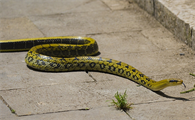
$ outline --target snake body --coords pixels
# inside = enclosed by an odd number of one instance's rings
[[[0,41],[0,52],[11,51],[20,51],[29,50],[25,58],[25,62],[26,62],[28,66],[38,70],[45,71],[72,71],[76,70],[93,71],[98,71],[105,72],[121,76],[129,79],[140,84],[153,91],[158,91],[163,89],[169,86],[179,85],[183,83],[183,81],[179,79],[166,79],[159,81],[155,81],[146,76],[135,68],[123,62],[107,58],[98,57],[94,57],[90,56],[98,53],[98,47],[97,43],[94,39],[86,37],[49,37],[45,38],[38,38],[26,39],[10,40],[6,40]]]

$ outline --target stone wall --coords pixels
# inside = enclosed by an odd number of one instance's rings
[[[191,47],[192,47],[193,50],[195,50],[195,31],[191,25],[190,27],[190,24],[185,22],[185,21],[180,18],[170,10],[159,0],[134,0],[138,5],[140,7],[146,11],[151,15],[155,17],[159,22],[171,32],[179,39],[184,42]]]

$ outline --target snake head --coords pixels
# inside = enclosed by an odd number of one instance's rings
[[[184,85],[183,80],[179,79],[168,79],[169,81],[169,86],[181,85],[182,83],[184,86],[185,87],[186,87],[185,84]]]
[[[174,78],[170,78],[172,79],[166,79],[156,82],[153,89],[155,90],[153,91],[158,91],[163,89],[169,86],[174,86],[183,84],[185,88],[185,83],[184,85],[183,80]]]

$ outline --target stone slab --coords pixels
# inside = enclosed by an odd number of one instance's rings
[[[119,119],[123,120],[127,120],[131,119],[126,115],[127,114],[121,111],[117,110],[116,110],[111,107],[99,107],[95,108],[87,110],[83,110],[73,111],[57,113],[43,114],[40,115],[26,116],[19,118],[18,120],[33,120],[37,119],[46,120],[50,119],[55,120],[63,119],[64,120],[105,120],[109,119],[114,120],[119,120]],[[107,117],[110,116],[109,118]]]
[[[4,104],[1,98],[0,100],[0,119],[3,120],[10,118],[16,117],[15,116],[15,115],[11,113],[10,109],[7,107],[8,106]],[[8,116],[9,116],[9,117],[8,118]]]
[[[167,30],[163,30],[159,28],[154,28],[156,29],[151,30],[135,31],[131,31],[120,33],[111,33],[92,35],[88,35],[88,37],[92,37],[92,38],[96,39],[99,45],[99,51],[101,52],[100,56],[102,57],[116,59],[114,60],[119,60],[133,66],[144,73],[149,76],[176,73],[184,72],[185,71],[189,71],[192,67],[188,66],[194,64],[194,58],[192,55],[195,53],[182,43],[175,39],[174,38]],[[152,30],[154,33],[156,34],[151,34]],[[122,47],[117,47],[119,46],[124,46]],[[160,38],[158,37],[161,36]]]
[[[4,71],[0,70],[0,75],[1,86],[0,90],[18,89],[23,88],[27,88],[37,86],[48,86],[65,83],[69,83],[84,82],[91,82],[94,80],[88,77],[90,76],[84,72],[86,71],[76,72],[57,73],[50,73],[42,72],[40,73],[36,71],[28,70],[29,69],[26,65],[25,63],[23,64],[12,64],[8,66],[6,65],[2,65],[2,69],[3,68],[6,70]],[[5,72],[10,68],[14,68],[13,67],[19,68],[17,69],[14,69],[8,71],[10,72]],[[20,70],[17,70],[22,68],[24,68],[23,70],[19,71]],[[9,73],[12,72],[14,73]],[[21,66],[23,67],[20,67]]]
[[[15,110],[17,115],[23,115],[40,114],[54,112],[63,112],[71,110],[83,109],[90,108],[95,108],[99,106],[103,106],[105,107],[110,105],[110,102],[106,102],[109,100],[112,100],[114,95],[116,91],[123,93],[127,89],[128,96],[127,100],[135,104],[142,104],[150,102],[151,103],[155,102],[159,102],[175,100],[187,100],[193,98],[194,94],[193,92],[188,94],[179,94],[179,91],[185,91],[184,87],[181,86],[171,87],[161,91],[166,95],[157,94],[143,87],[137,87],[135,83],[126,79],[112,75],[103,73],[89,73],[98,81],[96,82],[70,83],[65,83],[50,85],[32,86],[28,88],[8,90],[2,91],[0,93],[4,100],[8,102],[11,107]],[[185,79],[185,81],[188,81],[186,85],[188,90],[193,82],[190,77]],[[185,74],[181,74],[177,76],[182,79],[181,75],[182,76],[188,76]],[[162,76],[158,76],[158,78],[163,78],[164,76],[163,74]],[[171,77],[171,75],[167,75],[167,77]],[[16,102],[11,102],[14,100]]]
[[[91,88],[95,88],[96,91],[102,94],[105,94],[111,98],[112,98],[112,95],[116,93],[113,91],[118,91],[122,93],[126,90],[127,90],[128,95],[127,99],[132,102],[136,104],[140,104],[150,102],[162,101],[175,100],[188,100],[193,98],[194,94],[193,92],[186,94],[181,94],[178,92],[183,91],[184,91],[188,89],[191,89],[194,82],[193,80],[194,78],[186,73],[178,73],[172,74],[174,73],[159,75],[151,76],[151,78],[157,81],[164,79],[171,78],[178,78],[183,79],[187,87],[185,89],[183,85],[179,86],[169,87],[167,88],[162,90],[163,94],[150,91],[147,91],[148,89],[144,87],[140,86],[139,88],[137,85],[137,83],[135,83],[130,80],[113,75],[109,74],[94,72],[90,72],[91,75],[98,81],[98,85],[97,85]],[[136,96],[137,97],[132,97],[132,96]]]
[[[44,37],[44,36],[30,20],[26,17],[18,17],[16,18],[0,18],[0,34],[1,32],[0,36],[0,40],[3,40],[18,39],[31,38]]]
[[[128,113],[135,119],[144,120],[179,120],[187,120],[187,119],[191,120],[195,119],[194,113],[195,109],[195,103],[193,99],[191,102],[185,101],[187,102],[181,101],[173,101],[165,102],[167,101],[161,102],[151,103],[135,105],[134,109]]]
[[[21,17],[26,16],[43,15],[54,14],[78,12],[98,11],[102,11],[109,10],[101,1],[97,0],[81,0],[77,1],[69,0],[63,1],[65,0],[49,0],[42,2],[41,2],[38,0],[31,1],[29,0],[13,0],[15,1],[9,0],[2,0],[0,1],[1,9],[3,10],[0,14],[0,18],[6,18]],[[19,3],[21,4],[18,4]]]
[[[130,9],[132,10],[124,11],[107,11],[101,12],[103,11],[97,11],[82,13],[71,13],[57,14],[41,16],[31,16],[29,17],[32,22],[47,36],[66,36],[73,35],[94,34],[105,33],[116,32],[127,31],[136,30],[140,30],[144,28],[148,28],[148,29],[156,27],[159,27],[160,24],[153,24],[152,22],[148,24],[148,22],[151,19],[146,16],[141,15],[141,11],[138,9],[139,10]],[[141,19],[145,19],[145,21],[141,21]],[[52,22],[52,27],[51,25]]]
[[[94,108],[102,106],[107,107],[110,105],[110,101],[113,99],[113,95],[114,95],[116,91],[123,91],[123,92],[128,88],[130,83],[132,82],[123,80],[125,81],[119,80],[122,78],[118,78],[118,80],[112,79],[114,80],[109,80],[105,79],[104,81],[97,82],[83,83],[65,84],[61,84],[46,86],[38,86],[29,88],[21,89],[17,89],[11,90],[1,91],[1,95],[6,102],[15,110],[17,115],[24,115],[39,114],[55,112],[66,112],[64,111],[83,109],[90,108]],[[12,102],[13,100],[17,102]],[[150,92],[152,91],[147,91]]]
[[[0,68],[0,79],[1,85],[0,90],[13,89],[27,88],[35,86],[45,86],[58,84],[65,83],[87,82],[93,81],[85,71],[77,72],[69,72],[63,73],[65,72],[56,73],[40,72],[29,69],[26,65],[24,58],[26,54],[26,52],[21,52],[17,53],[1,53],[0,56],[1,60],[2,58],[2,62],[0,62],[5,64],[0,64],[2,68],[1,70]]]
[[[128,4],[132,2],[132,1],[123,0],[117,1],[119,0],[102,0],[111,10],[115,10],[126,9],[132,8],[132,5],[131,7],[132,4]]]

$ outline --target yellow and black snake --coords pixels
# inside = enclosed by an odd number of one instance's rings
[[[38,70],[47,71],[72,71],[76,70],[93,71],[98,71],[105,72],[118,75],[127,78],[136,82],[140,84],[153,91],[158,91],[164,89],[165,87],[178,85],[183,84],[183,80],[172,78],[174,79],[166,79],[159,81],[155,81],[149,78],[139,71],[133,67],[123,62],[111,59],[99,57],[94,57],[90,56],[98,53],[98,47],[97,43],[94,39],[86,37],[68,37],[57,37],[35,38],[29,39],[7,40],[0,40],[0,52],[15,51],[20,51],[29,50],[25,58],[25,62],[26,62],[28,66]]]

